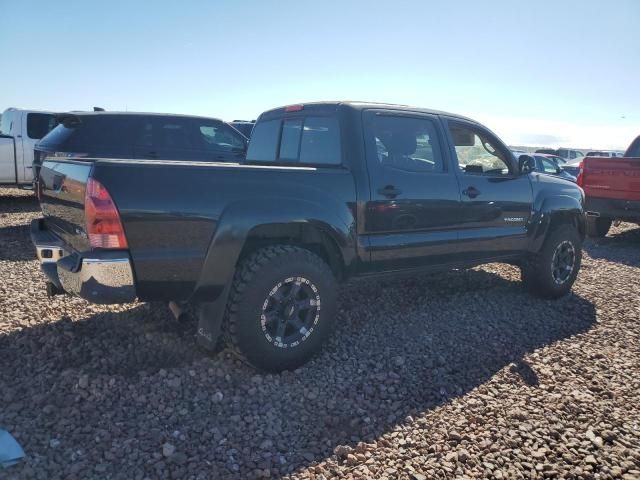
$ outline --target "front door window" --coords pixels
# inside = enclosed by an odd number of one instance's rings
[[[450,132],[454,145],[459,168],[464,174],[481,175],[491,175],[496,176],[512,174],[512,166],[509,160],[510,156],[492,139],[486,134],[466,125],[451,123],[449,125]]]

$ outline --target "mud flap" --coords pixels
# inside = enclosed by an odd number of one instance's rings
[[[197,331],[197,343],[202,347],[210,351],[217,351],[221,332],[228,297],[231,286],[230,281],[215,301],[211,302],[203,302],[198,304],[197,309],[198,326]]]

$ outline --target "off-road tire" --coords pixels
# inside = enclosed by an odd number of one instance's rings
[[[300,247],[285,245],[277,245],[263,248],[253,253],[238,266],[233,282],[223,324],[223,334],[227,344],[236,354],[259,370],[275,372],[295,369],[306,362],[319,351],[322,345],[332,332],[336,313],[337,291],[336,279],[328,265],[317,255]],[[311,327],[311,333],[297,345],[290,347],[278,346],[278,341],[265,334],[265,327],[263,322],[264,306],[276,287],[293,278],[307,280],[312,285],[319,301],[313,317],[316,323]]]
[[[582,239],[575,227],[568,225],[562,225],[552,231],[548,236],[539,252],[528,259],[521,267],[522,281],[527,289],[538,296],[549,299],[555,299],[566,295],[572,288],[580,268],[582,255]],[[554,266],[555,254],[561,252],[560,248],[569,248],[569,244],[573,250],[574,258],[572,270],[567,274],[567,278],[560,282],[555,278]]]
[[[612,220],[608,218],[604,217],[599,217],[587,216],[586,221],[586,232],[589,237],[598,238],[602,238],[606,236],[612,224]]]

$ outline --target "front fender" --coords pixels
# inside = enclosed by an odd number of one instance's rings
[[[276,197],[270,198],[243,200],[232,203],[225,208],[219,220],[205,259],[199,280],[195,289],[192,300],[197,302],[215,300],[232,281],[236,265],[249,236],[255,228],[267,226],[290,225],[294,224],[312,226],[330,237],[338,247],[345,265],[349,265],[355,258],[355,219],[347,205],[319,204],[312,201],[298,198],[290,199]]]
[[[579,232],[584,238],[585,226],[585,214],[583,204],[581,200],[569,195],[551,195],[542,199],[532,218],[532,233],[530,247],[531,252],[538,252],[542,247],[553,225],[564,223],[575,225]]]

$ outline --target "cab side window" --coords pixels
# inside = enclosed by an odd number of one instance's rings
[[[507,175],[511,174],[512,165],[509,159],[510,155],[491,137],[480,130],[467,125],[453,122],[449,122],[449,130],[455,149],[459,169],[465,174],[486,175]]]
[[[436,128],[431,120],[424,118],[384,115],[377,115],[372,118],[368,133],[374,138],[368,140],[370,144],[375,143],[375,153],[377,161],[381,166],[409,172],[426,172],[437,173],[445,170]]]
[[[258,121],[253,131],[247,152],[246,160],[252,162],[294,164],[324,166],[339,165],[341,161],[340,129],[337,117],[310,117],[293,118],[262,121]]]

